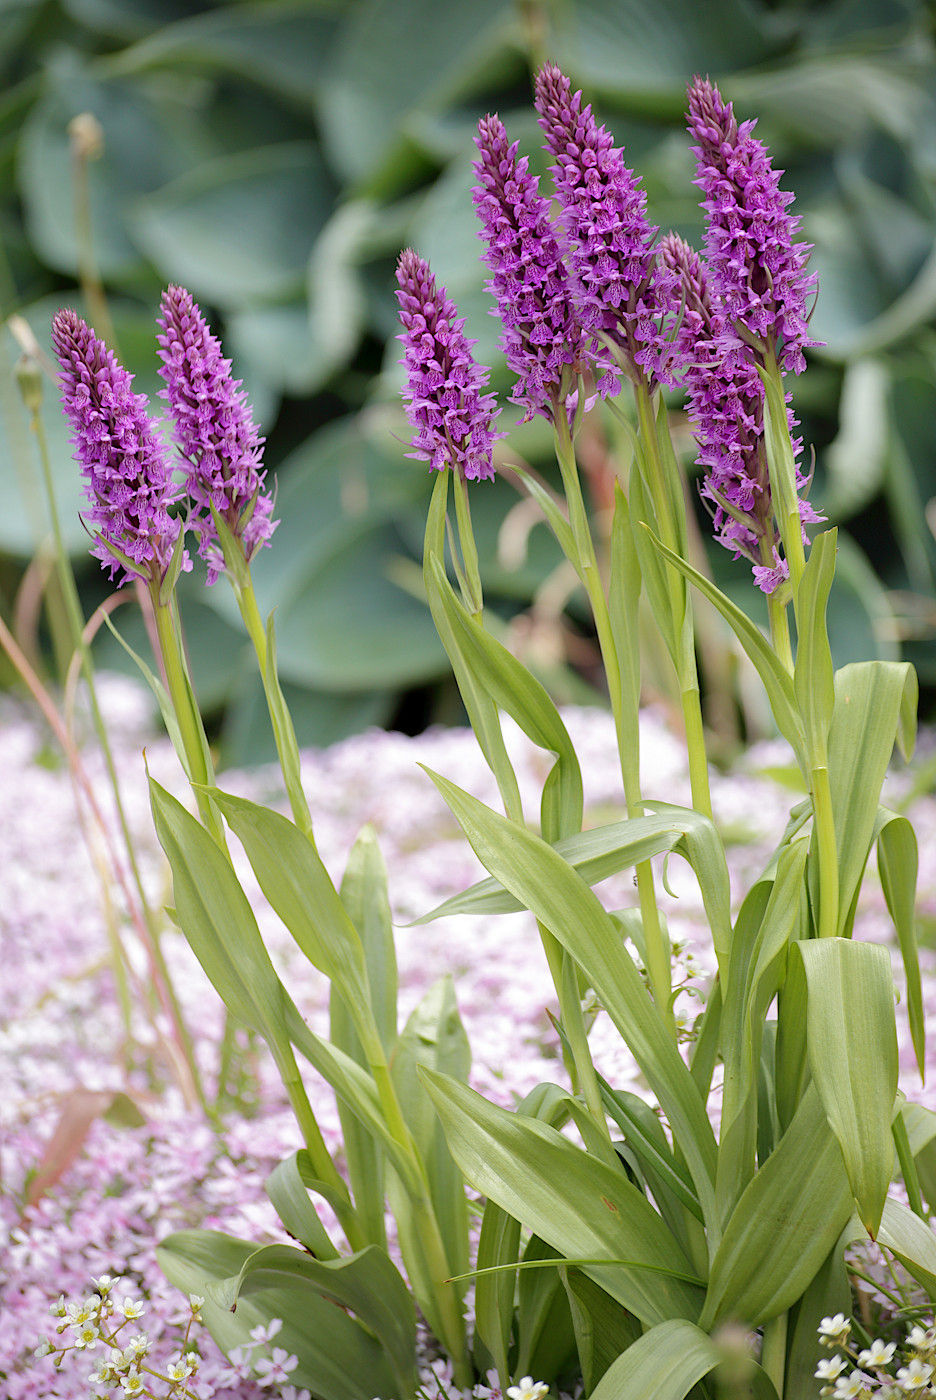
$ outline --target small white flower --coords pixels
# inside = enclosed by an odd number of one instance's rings
[[[279,1332],[282,1328],[283,1324],[282,1320],[278,1318],[273,1318],[266,1324],[260,1324],[250,1330],[250,1335],[257,1344],[265,1344],[272,1340]]]
[[[193,1317],[195,1321],[201,1321],[201,1316],[200,1311],[205,1301],[204,1297],[194,1294],[190,1294],[188,1298]]]
[[[41,1358],[46,1356],[53,1352],[56,1348],[45,1336],[40,1337],[38,1346],[34,1350],[33,1355],[37,1358]]]
[[[145,1309],[145,1303],[128,1296],[124,1298],[123,1303],[117,1305],[116,1311],[120,1313],[128,1320],[135,1320],[142,1316]]]
[[[144,1384],[143,1379],[139,1372],[134,1372],[121,1378],[120,1383],[126,1397],[136,1397],[142,1395]]]
[[[184,1382],[191,1374],[193,1369],[186,1355],[184,1355],[168,1363],[166,1370],[166,1374],[169,1380],[176,1382]]]
[[[841,1376],[837,1379],[833,1394],[834,1400],[853,1400],[864,1391],[867,1378],[860,1370],[853,1370],[849,1377]]]
[[[923,1352],[929,1351],[936,1347],[936,1328],[932,1327],[924,1329],[915,1324],[909,1332],[907,1340],[909,1346]]]
[[[838,1340],[847,1338],[851,1328],[851,1322],[840,1312],[831,1317],[823,1317],[817,1329],[820,1340],[826,1345],[834,1345]]]
[[[146,1355],[150,1345],[148,1335],[144,1333],[139,1333],[128,1339],[124,1354],[133,1356],[138,1358]]]
[[[836,1380],[847,1367],[848,1361],[837,1353],[830,1359],[821,1359],[814,1374],[816,1379],[827,1380]]]
[[[81,1328],[76,1330],[74,1345],[76,1349],[84,1349],[91,1350],[95,1348],[101,1336],[100,1332],[96,1324],[89,1321]]]
[[[56,1302],[50,1305],[49,1311],[54,1316],[61,1318],[66,1317],[66,1307],[64,1294],[61,1294]]]
[[[882,1339],[875,1339],[869,1348],[863,1350],[859,1353],[858,1360],[860,1365],[868,1367],[883,1367],[889,1364],[895,1353],[896,1347],[894,1343],[885,1344]]]
[[[921,1390],[927,1385],[933,1373],[933,1366],[923,1362],[918,1358],[914,1358],[909,1362],[908,1366],[899,1368],[897,1372],[897,1380],[901,1388],[905,1391]]]
[[[526,1376],[516,1385],[508,1387],[506,1394],[510,1400],[541,1400],[541,1397],[548,1395],[549,1387],[545,1382],[534,1382],[532,1376]]]
[[[65,1312],[69,1326],[76,1328],[82,1328],[96,1312],[95,1308],[87,1299],[79,1303],[68,1303]]]
[[[106,1274],[104,1274],[97,1278],[92,1278],[92,1283],[103,1298],[112,1288],[116,1280]]]

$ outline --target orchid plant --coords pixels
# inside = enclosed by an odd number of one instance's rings
[[[257,1308],[279,1321],[294,1380],[324,1400],[408,1400],[414,1393],[417,1308],[466,1392],[531,1400],[561,1382],[599,1400],[676,1400],[720,1394],[800,1400],[825,1379],[852,1396],[842,1357],[816,1368],[816,1332],[850,1312],[845,1248],[869,1238],[934,1300],[936,1256],[916,1163],[936,1139],[936,1114],[905,1102],[898,1088],[893,974],[886,949],[853,937],[857,899],[872,846],[903,958],[909,1028],[922,1066],[924,1027],[913,918],[917,855],[911,824],[879,802],[894,744],[913,747],[917,682],[908,664],[869,662],[834,670],[824,618],[835,569],[836,532],[804,533],[823,519],[808,502],[788,387],[810,345],[808,251],[766,150],[708,79],[691,83],[688,114],[709,225],[702,253],[649,224],[644,193],[610,137],[558,67],[547,64],[537,76],[535,104],[553,163],[553,201],[495,114],[479,123],[474,199],[516,405],[551,423],[562,486],[558,494],[517,464],[509,468],[550,525],[591,606],[618,742],[626,820],[583,831],[582,773],[564,722],[542,685],[488,630],[469,499],[505,460],[496,402],[453,302],[415,250],[401,254],[397,276],[412,454],[436,472],[423,556],[426,597],[503,805],[502,813],[430,772],[490,877],[424,916],[529,910],[536,919],[559,1005],[556,1027],[571,1087],[543,1083],[509,1113],[468,1088],[469,1053],[449,982],[434,989],[399,1031],[386,875],[372,835],[363,832],[337,889],[317,853],[293,729],[277,678],[274,623],[259,614],[249,567],[274,530],[260,439],[230,365],[187,292],[168,289],[157,339],[186,487],[180,487],[126,370],[72,311],[54,321],[65,403],[88,484],[97,555],[111,572],[144,583],[164,679],[147,670],[196,797],[199,819],[151,780],[155,827],[172,869],[175,918],[235,1020],[265,1039],[306,1142],[269,1177],[268,1192],[295,1245],[256,1246],[211,1231],[185,1231],[164,1241],[160,1257],[171,1280],[201,1298],[203,1320],[226,1350],[247,1344]],[[694,589],[719,610],[757,671],[806,789],[768,866],[741,899],[731,889],[722,841],[712,816],[692,613]],[[262,677],[293,819],[219,789],[187,667],[174,591],[192,528],[211,583],[223,573],[233,587]],[[679,808],[640,787],[640,600],[663,639],[679,684],[693,804]],[[717,540],[749,563],[768,604],[769,638],[689,561],[684,485],[662,391],[684,387]],[[705,906],[718,970],[691,1036],[675,1017],[671,949],[653,861],[676,854],[689,863]],[[332,988],[330,1040],[313,1034],[275,971],[229,855],[228,832],[238,838],[269,903]],[[607,412],[625,444],[607,541],[590,522],[575,452],[584,415]],[[656,1107],[608,1082],[592,1058],[588,1025],[595,1004],[606,1011],[643,1075]],[[535,824],[526,812],[500,723],[506,713],[551,760]],[[343,1173],[326,1149],[295,1053],[324,1075],[339,1100],[346,1149]],[[608,911],[591,886],[633,867],[636,907]],[[926,1395],[932,1368],[914,1357],[895,1383]],[[485,1201],[476,1253],[471,1253],[466,1181]],[[856,1360],[882,1369],[893,1356],[879,1337]],[[405,1276],[393,1261],[386,1228],[388,1202]],[[465,1296],[474,1281],[474,1334],[467,1331]]]

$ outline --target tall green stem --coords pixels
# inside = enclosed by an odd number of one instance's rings
[[[712,810],[692,621],[691,604],[684,582],[674,568],[666,567],[676,653],[674,659],[679,679],[681,705],[685,727],[693,807],[711,820]],[[634,387],[642,451],[639,458],[646,474],[645,486],[655,508],[661,541],[675,553],[686,556],[686,533],[683,515],[685,507],[680,482],[674,479],[675,467],[666,471],[651,394],[644,381]]]
[[[193,1042],[181,1012],[160,943],[158,927],[148,900],[136,856],[136,850],[123,802],[112,749],[98,700],[90,650],[84,639],[85,624],[76,583],[61,529],[47,440],[40,412],[38,366],[35,390],[31,395],[24,384],[24,400],[30,413],[30,425],[35,435],[55,548],[56,570],[74,650],[78,652],[91,708],[92,720],[104,760],[132,878],[137,895],[160,994],[172,1022],[194,1095],[203,1110],[207,1111],[207,1100],[196,1061]],[[114,966],[122,1003],[127,995],[125,972],[121,960],[124,951],[118,940],[114,950]],[[117,932],[112,928],[112,947]]]
[[[565,413],[556,414],[555,435],[556,451],[564,486],[578,558],[572,561],[583,581],[592,611],[605,671],[618,740],[621,768],[629,816],[639,815],[641,810],[637,743],[630,742],[635,726],[635,716],[630,715],[630,725],[625,714],[624,686],[619,655],[583,498],[573,443]],[[637,868],[638,891],[647,957],[647,972],[653,997],[662,1017],[675,1034],[675,1024],[671,1008],[670,959],[661,928],[650,863],[642,862]]]

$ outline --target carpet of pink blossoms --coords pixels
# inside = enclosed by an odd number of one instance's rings
[[[32,1355],[39,1335],[52,1333],[48,1306],[61,1294],[77,1300],[100,1273],[122,1276],[147,1300],[146,1327],[157,1355],[175,1349],[186,1301],[163,1279],[155,1260],[155,1243],[172,1229],[201,1224],[263,1242],[281,1237],[262,1185],[272,1165],[301,1144],[273,1072],[261,1053],[252,1062],[242,1112],[230,1114],[220,1135],[185,1104],[160,1053],[158,1030],[138,1009],[127,1037],[111,973],[100,880],[78,817],[68,770],[35,712],[6,699],[0,703],[0,949],[0,1372],[5,1400],[87,1400],[89,1364],[71,1356],[60,1374]],[[473,1053],[473,1087],[508,1107],[543,1079],[565,1082],[548,1013],[556,1004],[535,927],[529,915],[445,919],[412,928],[407,923],[484,874],[419,763],[496,805],[496,790],[469,730],[433,730],[415,739],[374,731],[304,757],[303,773],[321,854],[337,883],[355,835],[365,821],[375,825],[389,870],[400,968],[400,1023],[438,976],[452,974]],[[144,780],[142,745],[154,776],[182,795],[179,767],[167,742],[158,738],[146,695],[129,681],[104,677],[101,689],[145,880],[155,905],[169,898],[165,868],[152,832]],[[713,804],[727,847],[736,905],[782,830],[795,794],[766,774],[790,761],[782,745],[763,745],[728,776],[713,774]],[[140,1128],[95,1120],[76,1159],[32,1208],[24,1198],[66,1104],[78,1090],[126,1092],[147,1120]],[[601,711],[573,710],[565,717],[580,756],[591,825],[624,815],[611,722]],[[222,1007],[181,938],[170,926],[162,941],[209,1090],[217,1072]],[[327,1030],[327,988],[263,905],[244,862],[238,868],[256,904],[275,959],[296,1001],[316,1029]],[[688,780],[681,747],[657,714],[646,712],[641,726],[644,794],[670,802],[689,803]],[[703,980],[713,961],[692,872],[674,857],[666,873],[672,896],[659,892],[671,929]],[[237,1378],[204,1334],[201,1393],[225,1400],[292,1394]],[[647,1094],[638,1072],[606,1017],[600,1013],[591,1036],[596,1062],[612,1083]],[[921,846],[920,913],[936,916],[936,801],[923,797],[912,810]],[[510,729],[527,815],[534,818],[548,760]],[[889,919],[872,869],[856,926],[859,938],[889,939]],[[280,799],[275,772],[224,774],[220,785],[263,800]],[[310,1076],[310,1094],[330,1148],[338,1149],[338,1121],[330,1093]],[[913,1066],[904,1016],[898,1008],[904,1090],[935,1108]],[[609,909],[634,904],[633,878],[625,873],[598,888]],[[90,739],[82,751],[102,807],[112,817],[102,763]],[[930,1037],[935,1032],[934,957],[923,950]],[[124,932],[141,977],[147,974],[142,949]],[[900,792],[903,778],[889,778],[884,800]],[[690,1021],[700,1003],[685,994],[682,1005]]]

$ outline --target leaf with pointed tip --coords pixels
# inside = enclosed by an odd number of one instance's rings
[[[651,1328],[610,1366],[591,1394],[591,1400],[684,1400],[699,1382],[726,1359],[724,1350],[701,1328],[683,1320],[671,1320]],[[749,1385],[752,1400],[778,1400],[776,1389],[763,1369],[751,1360]]]

